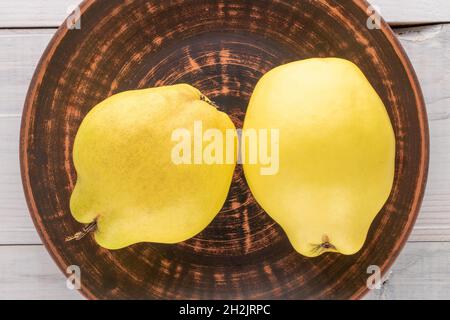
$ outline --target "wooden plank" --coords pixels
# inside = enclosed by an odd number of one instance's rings
[[[54,33],[54,29],[46,29],[42,30],[0,30],[0,115],[20,114],[22,109],[27,89],[35,68],[40,57]]]
[[[449,276],[450,264],[450,243],[446,242],[437,242],[435,243],[408,243],[394,265],[388,278],[386,283],[378,290],[374,290],[367,295],[365,299],[433,299],[446,300],[450,299],[450,280]]]
[[[19,147],[20,117],[0,117],[0,214],[0,244],[32,244],[41,243],[28,212],[21,183],[19,163],[18,159]]]
[[[8,0],[0,0],[0,28],[33,27],[58,27],[69,13],[69,9],[75,5],[77,5],[82,1],[78,0],[16,0],[12,1]]]
[[[450,24],[417,28],[397,30],[399,37],[411,59],[420,79],[428,107],[432,143],[431,148],[431,162],[428,188],[420,215],[410,241],[450,241],[450,152],[450,109],[448,105],[450,101],[450,66],[448,62],[450,57]],[[2,178],[0,182],[0,244],[25,244],[40,243],[29,218],[21,187],[18,158],[19,117],[30,78],[39,57],[55,30],[0,30],[0,51],[0,172]]]
[[[418,24],[422,24],[440,22],[450,22],[450,2],[447,0],[402,0],[368,0],[373,6],[379,8],[377,10],[384,19],[393,25]]]
[[[450,235],[450,115],[450,66],[448,62],[450,57],[450,25],[438,25],[425,27],[397,30],[398,36],[410,58],[418,75],[425,96],[430,124],[431,149],[429,176],[426,193],[421,212],[410,240],[415,241],[450,241]]]
[[[74,6],[80,3],[80,0],[17,0],[13,1],[7,0],[0,0],[0,28],[35,27],[58,27],[70,13]],[[448,0],[377,0],[370,0],[368,1],[379,8],[382,16],[389,22],[393,24],[400,24],[442,22],[446,22],[450,21],[450,5]]]
[[[374,290],[367,295],[365,299],[450,299],[450,280],[448,276],[448,271],[450,267],[450,243],[446,242],[438,243],[408,243],[397,260],[387,282],[381,290]],[[83,299],[78,292],[67,289],[64,277],[48,254],[43,246],[0,246],[0,299]]]
[[[0,300],[11,299],[63,299],[78,300],[83,298],[79,292],[75,290],[69,290],[66,285],[66,279],[63,274],[58,268],[42,245],[36,246],[6,246],[0,247]]]

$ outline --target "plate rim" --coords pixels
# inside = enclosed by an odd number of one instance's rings
[[[429,156],[430,143],[428,119],[425,101],[417,75],[411,62],[400,42],[387,22],[381,17],[381,30],[391,45],[402,64],[414,93],[420,128],[421,143],[420,147],[421,155],[418,167],[419,171],[416,190],[411,209],[408,215],[408,220],[404,231],[389,254],[383,266],[380,266],[382,276],[386,275],[398,257],[407,242],[419,214],[427,183],[429,164]],[[20,148],[19,152],[21,179],[29,213],[34,225],[45,248],[66,278],[68,277],[66,270],[68,266],[63,260],[44,227],[38,210],[35,203],[28,173],[28,141],[31,113],[35,96],[45,72],[54,53],[69,30],[68,25],[69,18],[68,16],[57,30],[44,51],[36,67],[27,92],[22,114],[20,132]],[[369,291],[368,286],[363,286],[351,296],[350,300],[362,299]],[[86,298],[92,300],[100,299],[81,283],[80,293]],[[367,15],[367,9],[372,6],[365,0],[353,0],[354,4]],[[79,6],[81,17],[91,6],[95,0],[83,0]]]

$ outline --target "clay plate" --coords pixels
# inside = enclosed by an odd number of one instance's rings
[[[387,24],[381,21],[381,29],[368,29],[369,5],[363,1],[214,0],[210,1],[179,0],[169,1],[88,1],[81,4],[81,29],[69,29],[64,22],[43,55],[30,86],[24,109],[21,133],[21,164],[23,184],[31,215],[46,247],[63,272],[70,265],[79,265],[82,271],[82,294],[91,299],[242,299],[356,299],[366,294],[367,267],[377,264],[384,273],[390,267],[406,241],[418,214],[427,176],[429,145],[426,112],[418,81],[407,57]],[[354,256],[326,254],[314,259],[306,259],[294,251],[281,228],[260,208],[250,193],[239,166],[236,171],[228,199],[218,216],[208,228],[191,240],[176,245],[138,244],[119,251],[103,250],[89,236],[78,242],[65,243],[64,238],[83,228],[70,216],[69,199],[76,180],[71,154],[74,138],[82,119],[92,107],[105,98],[121,91],[186,82],[195,86],[212,99],[241,126],[249,98],[258,79],[271,68],[298,59],[331,56],[346,58],[356,63],[365,73],[384,101],[395,129],[397,142],[395,183],[391,196],[373,224],[364,248]]]

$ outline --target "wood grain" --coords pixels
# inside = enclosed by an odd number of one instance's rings
[[[7,117],[0,117],[0,213],[0,245],[9,244],[29,244],[42,243],[35,231],[31,219],[27,214],[25,198],[23,194],[23,189],[20,182],[20,169],[18,164],[19,144],[20,118],[15,117],[11,118]]]
[[[22,111],[25,96],[35,68],[39,59],[51,38],[56,31],[52,29],[45,29],[43,30],[0,30],[0,116],[20,116]]]
[[[52,255],[62,269],[71,264],[80,265],[85,271],[83,293],[91,298],[358,298],[365,290],[365,271],[368,265],[377,264],[384,270],[390,266],[412,228],[422,196],[427,166],[427,127],[420,90],[409,64],[387,26],[383,25],[382,30],[370,32],[364,27],[367,21],[366,8],[362,3],[342,5],[326,1],[285,3],[265,2],[211,2],[183,6],[185,2],[152,4],[136,1],[125,3],[88,1],[83,8],[83,28],[74,32],[61,29],[46,52],[30,88],[23,120],[21,159],[24,183],[29,206],[39,231]],[[71,146],[78,126],[90,107],[111,94],[132,88],[183,82],[191,83],[215,100],[228,112],[244,111],[253,86],[263,73],[277,65],[301,58],[336,55],[352,60],[362,68],[385,102],[396,130],[398,145],[396,181],[390,200],[375,221],[365,247],[359,254],[350,257],[327,255],[312,260],[304,258],[295,253],[280,228],[269,219],[252,199],[238,170],[227,204],[212,225],[192,240],[173,246],[142,244],[123,250],[112,252],[101,249],[89,238],[72,246],[64,243],[64,237],[80,228],[69,215],[68,201],[75,177],[70,155]],[[322,282],[312,281],[320,271]],[[156,28],[154,20],[165,22]],[[305,35],[303,31],[306,26],[311,32]]]
[[[68,15],[71,7],[82,2],[79,0],[17,0],[12,1],[8,0],[0,0],[0,28],[29,27],[58,27]],[[401,25],[440,22],[446,22],[450,21],[450,6],[447,0],[371,0],[369,2],[378,7],[385,20],[394,25]]]
[[[12,1],[6,0],[0,0],[0,28],[48,27],[59,27],[59,26],[69,14],[70,8],[82,2],[79,0],[17,0]]]
[[[450,282],[448,272],[450,265],[450,243],[446,242],[439,243],[408,243],[386,279],[387,280],[380,290],[372,290],[365,299],[393,300],[411,299],[420,300],[446,300],[450,299]]]
[[[423,205],[411,240],[418,241],[450,241],[450,221],[449,217],[450,207],[450,152],[450,111],[449,107],[450,77],[450,67],[448,63],[450,48],[450,25],[439,25],[410,29],[401,29],[397,31],[399,38],[411,58],[420,79],[421,85],[426,97],[427,109],[430,121],[431,149],[429,180]]]
[[[0,246],[0,300],[9,299],[66,299],[77,300],[82,298],[78,291],[69,290],[66,285],[66,279],[52,260],[42,245],[35,246]]]
[[[416,24],[439,23],[446,23],[450,21],[450,3],[446,0],[394,0],[396,1],[388,0],[371,0],[370,3],[379,8],[379,12],[383,17],[387,21],[392,25],[405,25]]]

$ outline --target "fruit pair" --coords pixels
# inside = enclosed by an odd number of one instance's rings
[[[244,172],[252,193],[267,213],[283,227],[293,246],[299,253],[311,257],[330,251],[353,254],[360,250],[373,220],[389,196],[393,181],[395,164],[395,138],[387,112],[382,101],[358,67],[346,60],[331,58],[302,60],[276,68],[264,75],[255,88],[247,111],[243,130],[277,130],[279,134],[278,151],[279,167],[275,174],[261,175],[263,164],[243,162]],[[197,90],[189,85],[181,85],[126,92],[110,97],[95,107],[85,118],[77,134],[73,154],[78,180],[71,198],[71,211],[76,220],[86,224],[96,222],[95,238],[100,245],[109,249],[117,249],[139,242],[177,243],[193,236],[205,228],[220,210],[227,196],[233,175],[236,157],[232,162],[220,162],[213,160],[218,153],[224,155],[227,151],[226,145],[218,143],[206,153],[199,155],[195,143],[176,150],[181,161],[174,161],[174,141],[196,132],[195,122],[200,120],[204,131],[210,131],[209,138],[202,140],[199,150],[204,150],[216,135],[236,132],[232,121]],[[245,159],[249,157],[249,147],[246,143],[242,151]],[[196,157],[197,161],[182,161]]]

